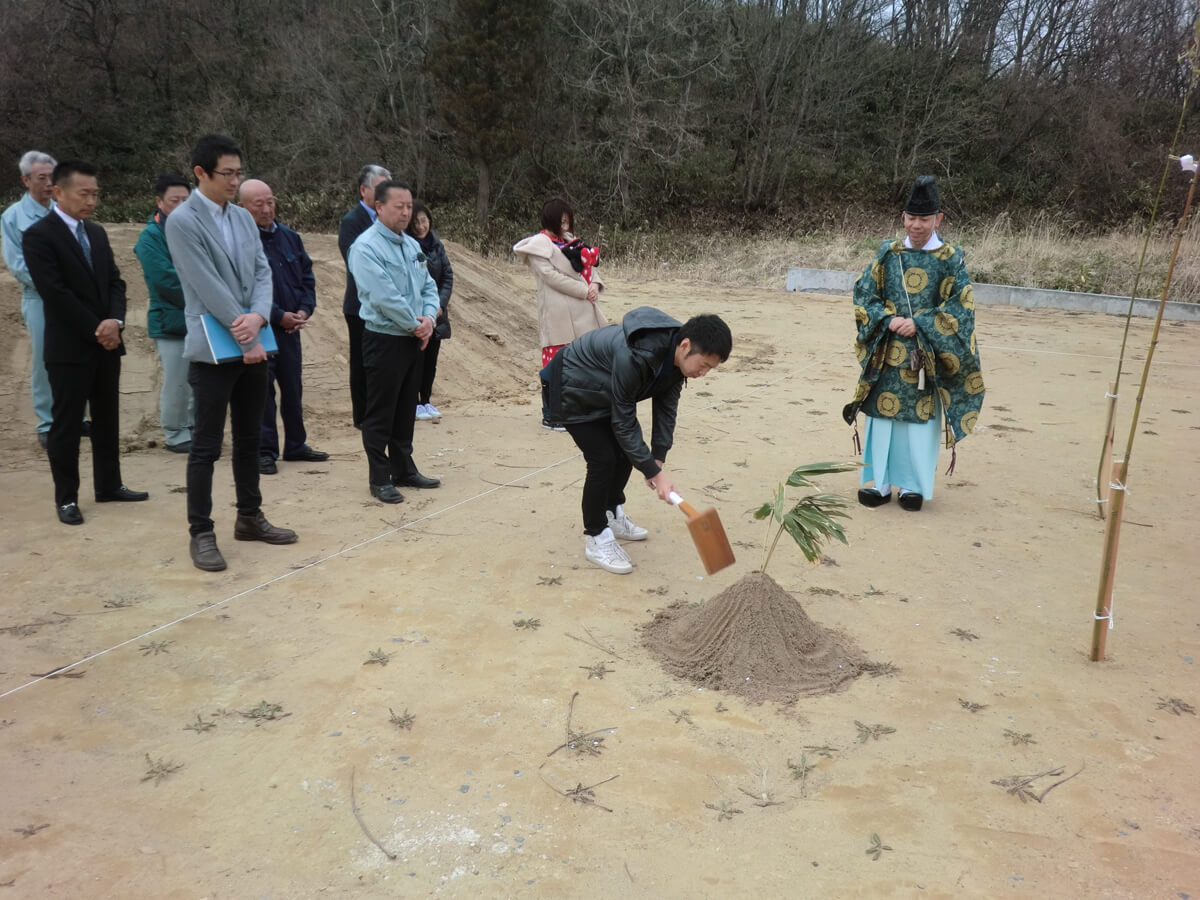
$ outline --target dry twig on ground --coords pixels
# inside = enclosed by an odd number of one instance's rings
[[[389,860],[395,861],[398,857],[384,847],[382,843],[373,835],[367,827],[359,811],[356,800],[354,783],[355,773],[355,769],[352,767],[350,779],[350,795],[352,810],[354,816],[364,834],[377,848],[381,850]]]

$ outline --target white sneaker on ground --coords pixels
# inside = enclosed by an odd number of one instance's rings
[[[434,417],[429,413],[427,405],[417,404],[415,416],[416,420],[428,420]]]
[[[609,528],[617,539],[635,541],[647,540],[649,531],[635,524],[625,513],[622,505],[617,505],[615,512],[608,511],[607,515]]]
[[[611,573],[618,574],[628,574],[632,572],[633,567],[629,558],[617,542],[613,532],[610,528],[606,528],[599,536],[585,535],[585,557],[591,562]]]
[[[430,418],[440,418],[442,413],[431,403],[425,404],[425,409]]]
[[[561,425],[553,424],[547,420],[543,419],[541,424],[544,429],[556,432],[566,432],[567,429]]]

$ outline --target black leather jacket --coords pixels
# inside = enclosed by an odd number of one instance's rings
[[[599,328],[577,338],[561,350],[542,372],[542,380],[549,385],[549,409],[552,421],[566,425],[610,419],[614,435],[634,466],[647,478],[652,478],[661,470],[656,460],[663,461],[672,446],[678,403],[685,377],[673,362],[680,322],[652,307],[639,307],[626,314],[621,323]],[[635,409],[638,401],[653,399],[653,419],[650,448],[645,442]]]

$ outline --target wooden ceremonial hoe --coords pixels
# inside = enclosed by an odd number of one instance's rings
[[[711,575],[727,567],[735,562],[735,557],[715,508],[709,508],[700,513],[676,493],[671,491],[669,498],[687,517],[687,526],[707,574]]]

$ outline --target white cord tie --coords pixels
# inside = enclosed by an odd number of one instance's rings
[[[1126,489],[1125,484],[1118,482],[1114,481],[1110,482],[1109,486],[1111,490],[1116,490],[1125,491]]]
[[[1099,505],[1105,504],[1110,502],[1110,498],[1105,498],[1103,499],[1098,499],[1096,500],[1097,504],[1101,504]]]
[[[1119,394],[1117,394],[1106,392],[1104,396],[1108,399],[1115,399],[1119,398]]]
[[[1094,613],[1093,615],[1095,620],[1108,620],[1109,624],[1109,630],[1114,629],[1115,621],[1111,608],[1108,615],[1102,616]]]

